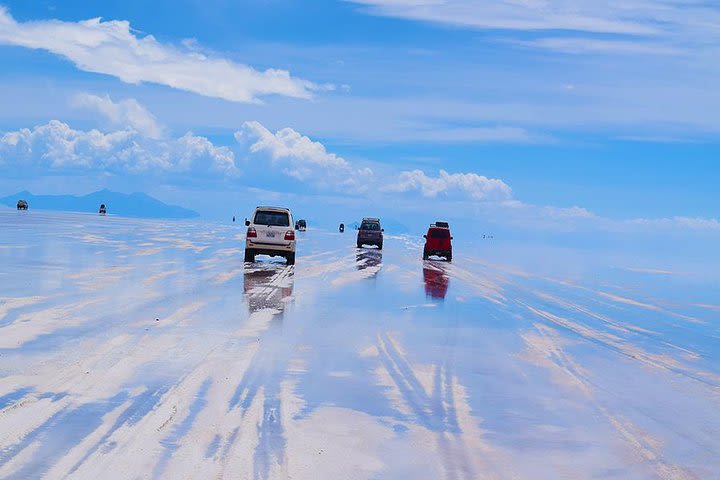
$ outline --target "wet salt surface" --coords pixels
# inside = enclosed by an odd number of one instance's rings
[[[618,269],[569,276],[541,274],[488,259],[481,250],[456,248],[454,264],[421,260],[419,239],[388,236],[383,251],[354,248],[353,233],[301,232],[295,268],[267,259],[252,265],[242,264],[242,227],[33,212],[0,212],[0,478],[415,478],[419,479],[556,478],[680,479],[715,478],[720,470],[720,370],[718,286],[692,276]]]

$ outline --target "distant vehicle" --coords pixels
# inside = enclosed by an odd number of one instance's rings
[[[101,204],[99,208],[99,214],[102,215],[106,215],[107,211],[105,204]]]
[[[17,203],[17,210],[28,210],[29,204],[28,206],[28,202],[22,199],[19,199]]]
[[[382,249],[383,243],[383,235],[384,229],[381,229],[380,220],[377,218],[364,217],[358,230],[357,239],[357,247],[360,248],[364,245],[376,245],[378,249]]]
[[[453,238],[450,233],[448,222],[437,222],[430,225],[427,234],[423,236],[426,240],[423,252],[423,259],[426,260],[432,255],[443,257],[450,263],[452,260],[452,246],[451,241]]]
[[[307,220],[301,219],[295,223],[295,229],[301,231],[306,231],[307,226],[306,221]]]
[[[295,265],[296,245],[295,233],[292,228],[293,220],[290,210],[286,208],[276,207],[257,207],[251,219],[244,222],[247,227],[245,253],[244,258],[245,262],[254,262],[256,255],[282,256],[286,258],[287,265]]]
[[[339,231],[340,233],[344,233],[345,229],[345,227],[344,223],[340,223],[339,227]]]

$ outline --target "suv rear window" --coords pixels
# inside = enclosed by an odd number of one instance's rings
[[[254,224],[260,225],[275,226],[289,227],[290,225],[289,217],[288,213],[284,212],[266,211],[258,211],[255,216]]]
[[[443,229],[434,229],[430,230],[430,237],[433,238],[448,238],[450,235],[449,230]]]
[[[379,223],[362,223],[360,229],[363,230],[369,230],[376,231],[380,230],[380,227]]]

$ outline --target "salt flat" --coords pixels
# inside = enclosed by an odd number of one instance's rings
[[[138,220],[90,215],[2,211],[0,221],[0,478],[113,478],[398,479],[717,478],[720,467],[720,305],[717,285],[690,274],[613,264],[602,270],[540,272],[527,265],[490,258],[487,247],[458,242],[453,264],[421,260],[421,237],[388,236],[383,251],[354,249],[353,234],[311,230],[299,234],[297,266],[267,260],[249,266],[242,263],[243,229],[240,225]],[[593,257],[581,251],[572,261]]]

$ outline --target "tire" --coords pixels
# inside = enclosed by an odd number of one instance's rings
[[[383,246],[383,243],[381,242],[377,244],[379,250],[382,250]]]
[[[245,251],[244,257],[244,261],[247,262],[251,263],[255,262],[255,254],[250,250],[246,248]]]
[[[288,266],[293,265],[295,265],[295,254],[294,252],[286,255],[286,263]]]
[[[445,256],[447,261],[448,262],[452,262],[452,252],[448,252]]]
[[[423,257],[422,255],[423,260],[428,260],[429,256],[427,252],[427,251],[424,250],[423,253]]]
[[[360,242],[357,243],[357,247],[358,249],[362,248],[362,243]]]

